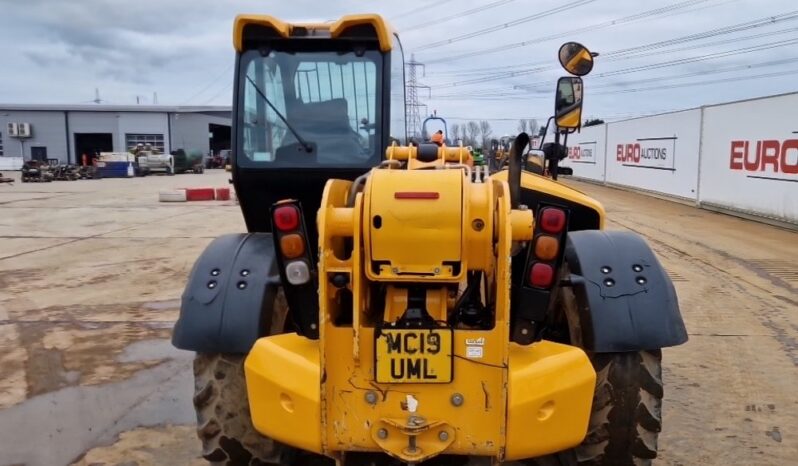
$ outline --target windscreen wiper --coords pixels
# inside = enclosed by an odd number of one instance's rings
[[[272,103],[252,79],[247,74],[246,78],[254,88],[258,94],[277,115],[291,132],[305,151],[308,153],[313,153],[313,146],[304,140],[276,107]]]

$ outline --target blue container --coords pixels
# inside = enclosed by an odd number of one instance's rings
[[[98,167],[98,171],[101,177],[106,178],[127,178],[127,168],[130,162],[118,161],[120,162],[104,162],[105,166],[103,167]]]

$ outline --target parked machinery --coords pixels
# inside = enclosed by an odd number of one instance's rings
[[[50,166],[45,162],[37,160],[24,161],[21,171],[21,182],[25,183],[28,182],[49,182],[53,181],[53,174],[50,169]]]
[[[75,165],[69,164],[56,164],[50,168],[53,175],[53,179],[59,181],[73,181],[77,180],[81,178],[79,167]]]
[[[163,173],[167,175],[175,175],[175,160],[173,155],[161,153],[150,145],[139,144],[135,147],[131,148],[130,152],[134,154],[140,175],[144,176],[153,173]]]
[[[179,174],[190,172],[200,174],[204,172],[205,165],[203,162],[203,154],[199,151],[191,151],[187,152],[183,149],[178,149],[178,150],[171,152],[174,162],[174,173]]]

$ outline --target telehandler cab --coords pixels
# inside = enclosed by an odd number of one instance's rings
[[[406,145],[403,53],[399,39],[379,15],[348,15],[330,24],[289,24],[269,16],[238,16],[234,28],[236,65],[232,176],[249,233],[224,235],[212,241],[196,262],[184,292],[172,342],[180,349],[195,351],[195,403],[204,459],[222,465],[388,465],[543,464],[643,465],[656,456],[662,399],[661,348],[687,341],[673,285],[650,248],[635,234],[603,231],[605,211],[594,199],[557,182],[522,170],[526,133],[513,140],[509,168],[493,174],[465,163],[467,149],[434,144]],[[556,102],[555,123],[565,129],[578,126],[582,100],[581,79],[571,76],[560,90],[571,95]],[[579,45],[565,63],[590,59],[590,53]]]

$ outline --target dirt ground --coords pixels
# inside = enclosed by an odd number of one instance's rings
[[[185,280],[196,257],[215,235],[245,230],[235,202],[157,203],[158,190],[191,186],[226,186],[229,174],[214,170],[205,174],[135,179],[0,185],[0,465],[202,465],[193,428],[191,354],[172,349],[169,338]],[[632,230],[646,237],[674,279],[690,336],[688,344],[664,351],[666,395],[658,465],[794,465],[798,448],[798,233],[637,194],[588,184],[570,182],[603,202],[611,219],[607,228]]]

